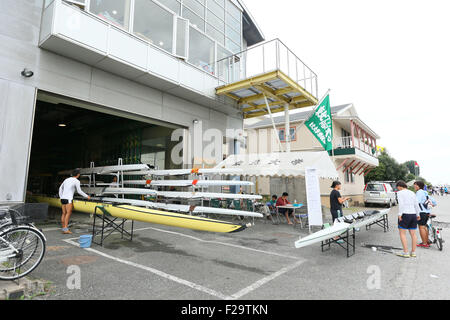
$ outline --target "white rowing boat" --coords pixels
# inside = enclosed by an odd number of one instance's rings
[[[131,172],[124,172],[124,175],[130,176],[131,175],[140,176],[138,175],[145,176],[170,176],[191,175],[196,175],[201,174],[205,175],[209,174],[226,175],[241,175],[244,173],[243,170],[238,168],[234,169],[206,169],[200,168],[202,169],[184,169],[162,170],[138,170]]]
[[[379,211],[371,211],[359,212],[355,214],[345,216],[337,220],[334,225],[328,228],[324,229],[305,237],[301,238],[295,242],[295,247],[300,248],[331,239],[339,236],[343,234],[349,230],[363,227],[373,223],[377,221],[381,218],[388,213],[389,209]]]
[[[222,180],[224,181],[218,180],[126,180],[122,182],[125,185],[131,185],[154,186],[163,186],[186,187],[200,187],[223,186],[252,186],[255,184],[252,182],[244,181]]]
[[[186,213],[201,214],[212,214],[234,216],[239,216],[261,218],[264,216],[259,213],[227,209],[220,208],[204,207],[199,206],[195,207],[191,211],[191,206],[187,205],[169,204],[138,200],[129,199],[111,198],[93,198],[93,200],[98,200],[103,202],[107,202],[121,204],[129,204],[134,206],[150,208],[169,211],[176,212]]]
[[[301,238],[295,242],[295,247],[300,248],[308,246],[317,243],[328,240],[341,235],[346,232],[349,228],[349,224],[342,222],[337,222],[332,226],[314,233],[308,236]]]
[[[155,196],[159,196],[167,198],[190,199],[232,199],[239,200],[237,199],[261,200],[262,196],[258,195],[238,194],[217,193],[199,192],[172,192],[158,191],[149,189],[139,188],[104,188],[100,191],[99,188],[89,188],[87,187],[82,189],[84,192],[98,196],[110,194],[115,195],[132,195]]]
[[[116,172],[120,172],[135,171],[139,170],[140,171],[149,169],[149,166],[145,164],[133,164],[131,165],[119,165],[111,166],[97,167],[85,168],[79,169],[81,175],[96,174],[102,175],[105,174],[110,174]],[[65,170],[67,171],[62,171],[57,174],[61,175],[68,175],[72,174],[73,170]]]

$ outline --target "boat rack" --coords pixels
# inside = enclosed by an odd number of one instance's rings
[[[384,232],[388,232],[389,230],[389,223],[388,214],[386,214],[382,216],[382,218],[370,224],[366,225],[366,229],[367,231],[371,229],[371,226],[376,225],[381,227],[382,229],[383,227]]]
[[[352,229],[348,229],[343,235],[339,236],[339,239],[328,239],[324,241],[322,241],[321,246],[321,250],[322,252],[327,251],[331,249],[331,244],[336,244],[345,250],[346,250],[347,258],[352,257],[355,253],[355,241],[356,237],[355,234],[355,230],[353,227]],[[344,241],[344,244],[340,243],[341,240]]]
[[[355,253],[356,228],[355,227],[349,229],[341,235],[340,234],[339,239],[328,239],[321,242],[321,250],[322,252],[330,250],[332,244],[336,244],[340,247],[346,250],[347,258],[352,257]],[[385,233],[389,230],[389,226],[388,215],[386,212],[381,218],[365,226],[367,231],[371,229],[371,226],[376,225],[382,227]],[[337,242],[341,240],[345,243]]]
[[[93,215],[94,217],[92,231],[92,242],[98,245],[103,246],[103,241],[116,231],[120,233],[122,239],[126,238],[130,241],[134,240],[133,239],[134,229],[134,222],[135,221],[131,220],[131,230],[129,231],[125,230],[125,223],[129,220],[120,218],[114,217],[106,210],[104,206],[96,206]],[[96,224],[96,218],[101,219],[101,224],[99,225]],[[99,242],[95,241],[96,236],[100,236]],[[101,214],[97,212],[101,210]]]

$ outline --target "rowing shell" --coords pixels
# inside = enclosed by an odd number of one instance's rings
[[[96,167],[79,169],[81,175],[94,174],[109,174],[115,172],[124,171],[149,170],[149,166],[144,164],[134,164],[132,165],[118,165],[114,166]],[[66,171],[62,171],[57,174],[64,175],[70,175],[73,171],[74,170],[70,170]]]
[[[125,204],[129,204],[134,206],[143,207],[149,207],[149,208],[186,213],[203,214],[213,214],[233,216],[239,216],[248,217],[261,218],[264,216],[262,214],[253,212],[218,208],[206,207],[196,206],[191,212],[191,206],[187,205],[169,204],[138,200],[129,199],[113,198],[95,198],[92,200],[99,200],[103,202],[107,202]]]
[[[129,172],[123,172],[124,175],[159,176],[173,176],[188,175],[195,174],[193,175],[203,174],[232,175],[241,175],[244,173],[243,169],[236,168],[234,169],[206,169],[200,168],[202,169],[185,169],[163,170],[144,170]]]
[[[157,186],[163,186],[186,187],[191,187],[189,186],[198,187],[225,186],[252,186],[255,184],[252,182],[244,181],[222,180],[224,181],[218,180],[220,181],[212,180],[127,180],[122,183],[128,185],[134,185]]]
[[[259,200],[263,197],[259,195],[237,194],[216,193],[198,192],[172,192],[158,191],[149,189],[139,188],[105,188],[101,189],[95,188],[90,188],[86,187],[81,189],[88,194],[94,194],[97,196],[112,194],[113,195],[132,195],[155,196],[159,196],[167,198],[190,199],[211,199],[209,198],[218,199],[240,199]]]
[[[102,206],[110,214],[114,217],[131,220],[143,222],[189,229],[201,231],[221,233],[229,233],[238,232],[246,229],[246,225],[237,225],[232,223],[216,220],[176,213],[162,211],[127,205],[115,205],[98,202],[94,202],[73,200],[74,210],[85,213],[93,214],[97,206]],[[34,198],[39,202],[47,203],[51,206],[60,208],[61,204],[59,198],[39,197]],[[101,211],[97,210],[100,215]]]
[[[343,222],[339,222],[328,228],[319,231],[308,236],[302,238],[295,242],[295,247],[300,248],[304,247],[339,236],[346,232],[349,228],[349,224]]]
[[[384,210],[380,211],[372,211],[360,212],[340,218],[337,221],[334,225],[328,228],[321,230],[306,237],[301,238],[295,242],[295,248],[301,248],[316,243],[328,240],[341,235],[349,230],[363,227],[373,223],[377,221],[387,214],[389,210]]]

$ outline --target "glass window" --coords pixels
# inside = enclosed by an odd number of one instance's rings
[[[150,0],[135,0],[134,27],[134,33],[139,36],[144,38],[153,44],[171,53],[172,53],[173,43],[173,14],[163,8]]]
[[[178,0],[156,0],[165,6],[179,15],[180,13],[181,4],[180,3]]]
[[[206,27],[206,33],[217,41],[222,45],[226,44],[225,43],[225,38],[224,34],[209,24],[207,22]]]
[[[123,27],[127,30],[129,28],[130,8],[130,0],[90,0],[90,12],[95,14],[100,17],[117,26]]]
[[[239,32],[240,33],[242,33],[241,25],[241,21],[235,19],[230,15],[227,12],[226,19],[226,24],[231,27],[235,30]]]
[[[216,16],[210,11],[208,9],[207,18],[207,22],[214,26],[217,29],[223,31],[225,27],[225,23]]]
[[[226,38],[226,48],[232,52],[235,53],[237,53],[241,51],[241,45],[235,43],[231,40],[228,38]]]
[[[296,129],[295,127],[291,127],[290,130],[290,141],[296,141]]]
[[[278,129],[278,131],[279,137],[281,142],[285,142],[286,141],[285,130],[286,129]],[[291,127],[290,130],[290,141],[296,141],[296,129],[295,127]]]
[[[279,138],[281,142],[285,142],[285,129],[278,129]]]
[[[189,20],[192,25],[198,28],[203,31],[205,30],[205,21],[197,15],[192,11],[185,7],[183,7],[183,17]]]
[[[227,25],[226,28],[226,36],[232,40],[237,44],[240,44],[241,42],[241,35],[233,29]]]
[[[193,64],[201,68],[209,73],[214,74],[215,50],[215,42],[210,39],[205,35],[191,27],[190,26],[189,47],[189,57],[188,61]]]
[[[205,15],[205,10],[204,5],[203,5],[196,0],[183,0],[183,5],[186,6],[199,16],[204,19]]]
[[[213,0],[208,0],[207,3],[207,8],[219,18],[222,20],[226,19],[225,18],[225,11],[223,7],[222,5],[222,7]]]
[[[228,0],[226,9],[229,14],[237,20],[240,21],[241,19],[241,11],[229,0]]]
[[[176,55],[180,57],[187,57],[187,39],[188,25],[188,21],[184,19],[180,18],[177,18],[177,38]]]

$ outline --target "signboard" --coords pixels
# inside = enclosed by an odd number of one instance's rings
[[[322,226],[323,224],[322,212],[321,197],[319,179],[318,173],[316,168],[307,167],[305,176],[306,186],[307,200],[308,216],[309,226]]]

